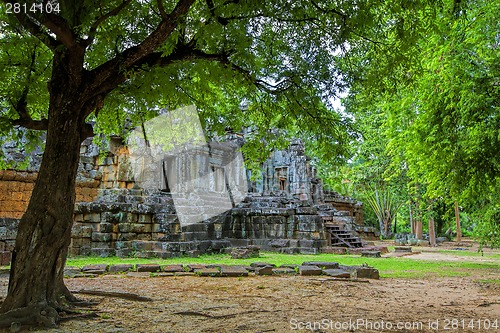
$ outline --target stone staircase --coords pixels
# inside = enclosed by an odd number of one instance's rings
[[[328,244],[332,247],[338,247],[359,248],[364,246],[360,238],[351,234],[351,233],[345,230],[341,227],[336,225],[326,224],[325,229],[327,236],[329,239]]]

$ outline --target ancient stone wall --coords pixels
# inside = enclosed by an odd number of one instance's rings
[[[265,164],[263,181],[253,185],[251,193],[241,202],[233,200],[236,190],[232,190],[231,201],[227,200],[228,183],[219,187],[211,177],[201,192],[191,191],[184,197],[172,197],[166,177],[165,170],[174,175],[177,181],[187,172],[185,156],[175,161],[165,162],[149,165],[147,171],[161,176],[152,189],[140,188],[131,165],[129,152],[119,138],[112,138],[106,147],[99,148],[88,139],[82,145],[77,179],[76,202],[70,255],[165,257],[221,251],[232,246],[257,245],[263,249],[291,253],[316,253],[326,245],[325,221],[334,222],[354,230],[354,225],[362,226],[362,205],[353,199],[336,197],[330,194],[325,197],[321,184],[303,151],[303,146],[298,142],[285,151],[275,152]],[[18,221],[26,209],[37,174],[41,152],[36,152],[27,171],[0,170],[0,254],[9,252],[13,247]],[[194,158],[206,158],[206,163],[196,164],[213,171],[225,166],[223,145],[214,144],[208,157],[195,151]],[[184,215],[192,216],[198,223],[182,223],[177,213],[182,210]],[[225,179],[234,179],[240,183],[240,175],[225,174]]]

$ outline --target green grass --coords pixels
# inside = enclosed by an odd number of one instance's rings
[[[496,259],[500,259],[500,253],[487,253],[475,251],[461,250],[440,250],[437,252],[445,254],[451,254],[460,256],[473,257],[479,257]]]
[[[500,263],[464,261],[434,261],[418,260],[403,258],[368,258],[352,255],[339,255],[329,254],[307,255],[290,255],[267,252],[261,252],[260,258],[244,259],[233,259],[228,255],[223,254],[215,255],[204,255],[197,258],[185,257],[165,259],[160,259],[156,258],[150,259],[109,257],[105,258],[95,257],[83,257],[69,258],[67,262],[67,266],[75,266],[80,267],[91,264],[101,264],[146,263],[157,263],[161,265],[174,264],[212,264],[235,265],[248,265],[253,262],[262,261],[275,264],[278,266],[285,264],[300,264],[305,261],[334,261],[344,265],[358,265],[367,264],[376,268],[380,271],[381,278],[427,278],[438,277],[469,276],[473,271],[496,272],[500,270]]]

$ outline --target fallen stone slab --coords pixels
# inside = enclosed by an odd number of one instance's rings
[[[128,272],[133,270],[133,265],[131,264],[117,264],[115,265],[111,265],[108,270],[109,273],[123,273]]]
[[[412,248],[410,247],[400,246],[396,246],[395,248],[395,252],[401,253],[401,252],[403,253],[412,252]]]
[[[204,277],[207,276],[220,276],[221,272],[220,271],[218,268],[197,268],[199,269],[194,269],[194,274],[200,276]]]
[[[95,265],[87,265],[83,267],[81,271],[84,273],[88,274],[101,275],[106,273],[107,271],[108,265],[104,264],[97,264]]]
[[[370,267],[357,267],[351,274],[352,279],[353,278],[358,278],[375,279],[379,279],[379,272],[377,269]]]
[[[64,271],[64,275],[68,277],[74,277],[81,274],[81,269],[77,267],[65,267]]]
[[[198,264],[189,264],[186,266],[188,270],[189,271],[193,272],[197,269],[198,269],[206,268],[206,265]]]
[[[284,264],[279,267],[280,268],[290,268],[295,270],[299,265],[295,264]]]
[[[319,267],[323,269],[336,269],[339,267],[339,263],[337,262],[332,262],[314,261],[307,261],[309,262],[304,262],[303,261],[302,266],[315,266]]]
[[[337,278],[351,278],[351,273],[342,269],[325,269],[321,272],[326,275]]]
[[[273,269],[274,267],[270,265],[266,266],[261,266],[255,267],[255,274],[258,275],[272,275],[274,274]]]
[[[269,266],[276,267],[276,265],[274,264],[263,262],[254,262],[250,264],[250,266],[255,268],[258,267],[264,267]]]
[[[303,265],[298,267],[299,274],[303,276],[308,276],[321,275],[322,273],[322,269],[317,266],[305,265]]]
[[[381,252],[379,251],[362,251],[361,254],[362,257],[379,258],[381,258]]]
[[[160,265],[156,264],[137,264],[136,267],[137,272],[158,272],[161,270]]]
[[[368,266],[350,266],[340,265],[340,269],[341,269],[345,271],[350,272],[352,278],[358,278],[379,279],[379,271],[376,269],[372,267]]]
[[[280,268],[275,268],[272,270],[274,275],[293,275],[297,274],[296,270],[292,268],[286,267],[278,267]]]
[[[244,267],[240,266],[221,266],[220,269],[220,275],[226,277],[233,277],[248,276],[248,272]]]
[[[173,264],[171,265],[167,265],[162,268],[163,272],[171,273],[184,272],[185,272],[183,265],[177,264]]]

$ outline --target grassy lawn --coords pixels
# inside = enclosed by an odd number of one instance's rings
[[[285,264],[300,264],[305,261],[334,261],[344,265],[358,265],[367,264],[378,269],[382,278],[424,278],[439,277],[466,276],[480,271],[489,272],[498,272],[500,269],[500,263],[465,261],[436,261],[416,260],[404,258],[368,258],[352,255],[339,255],[329,254],[307,255],[291,255],[267,252],[261,252],[260,258],[244,259],[233,259],[228,255],[224,254],[212,255],[204,255],[197,258],[185,257],[165,259],[151,258],[153,259],[107,257],[108,258],[94,257],[83,257],[69,258],[67,262],[67,266],[75,266],[80,267],[91,264],[111,264],[133,263],[156,263],[161,265],[176,264],[214,264],[237,265],[248,265],[253,262],[261,261],[275,264],[278,266]],[[450,251],[454,253],[456,252],[462,253],[464,251]],[[495,258],[499,256],[494,254]]]

